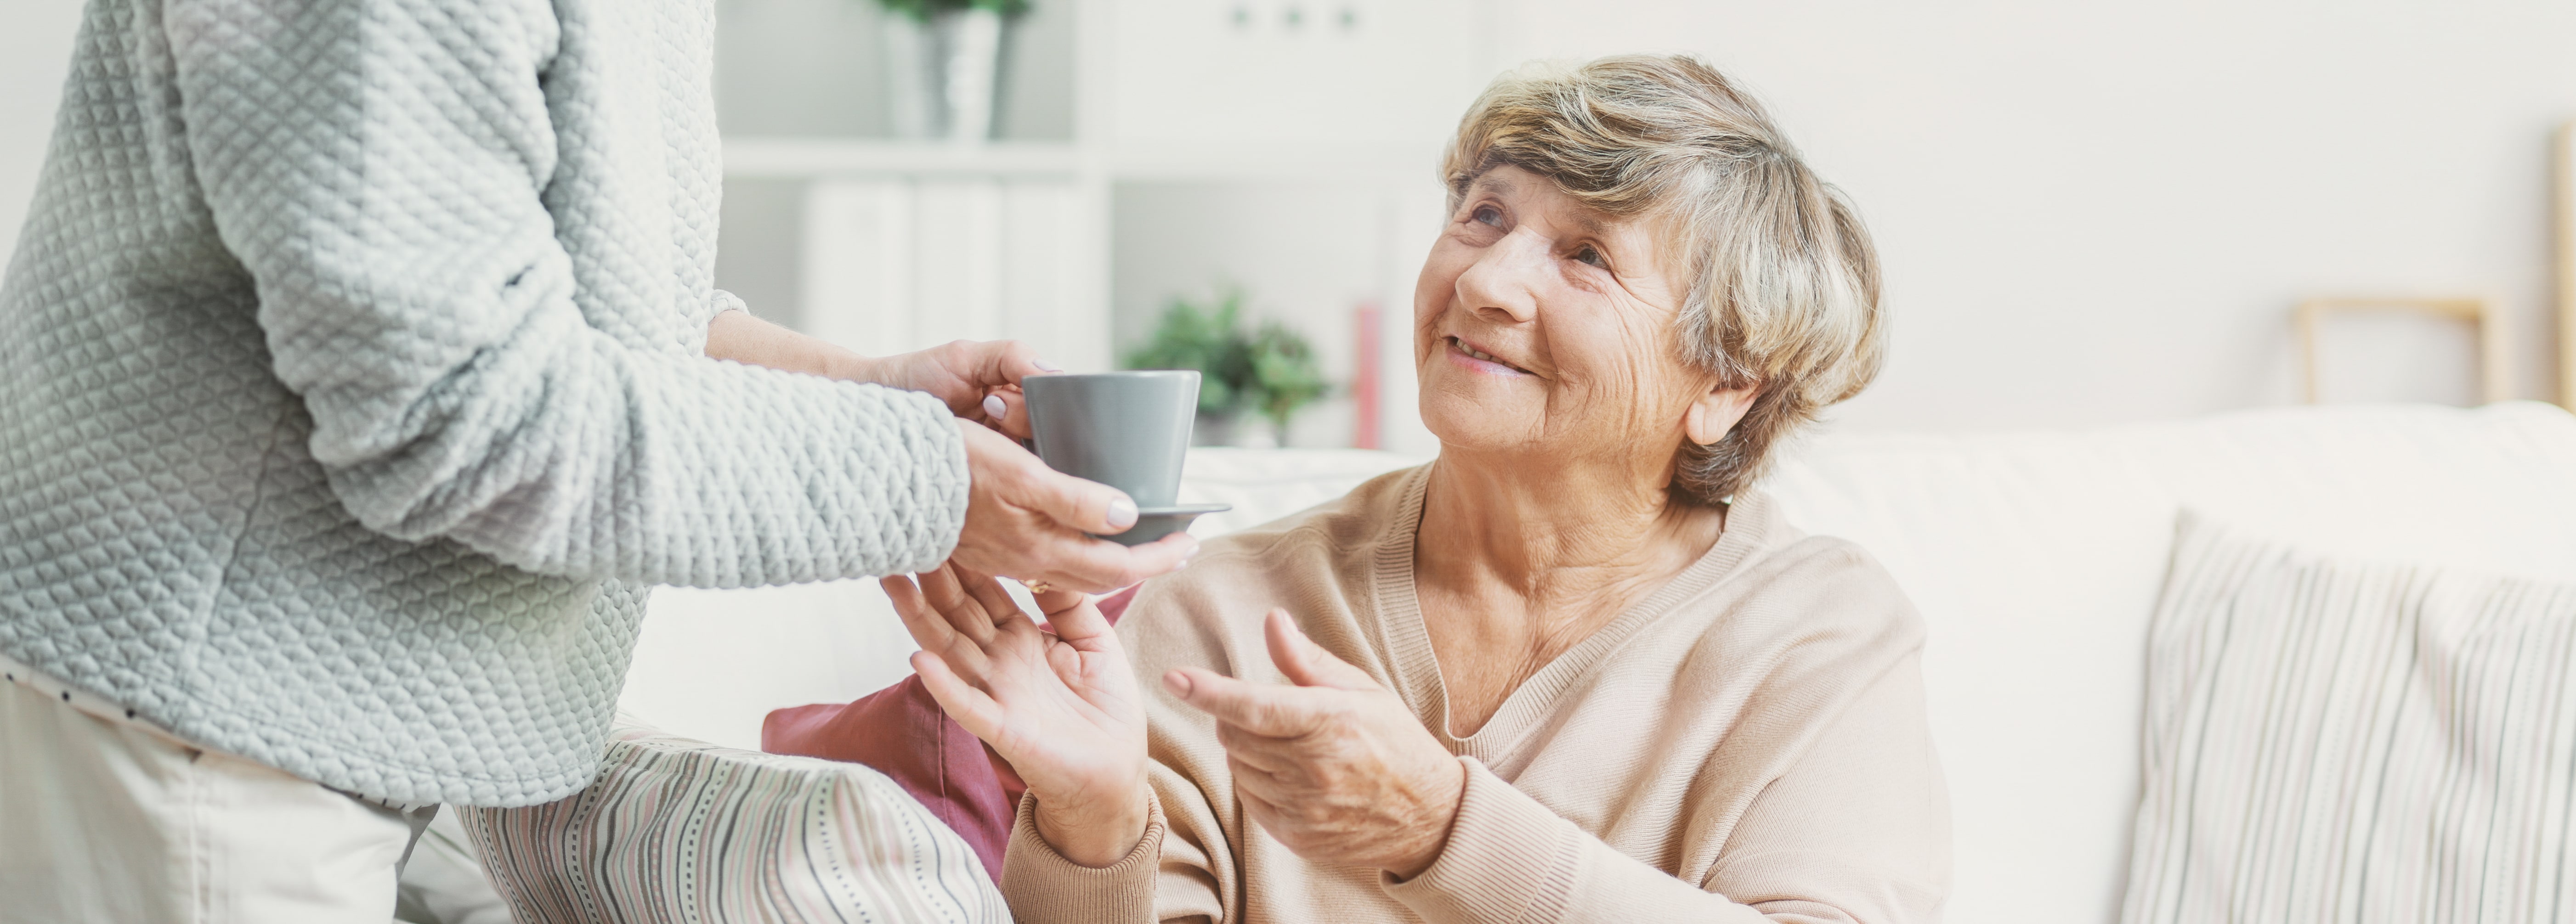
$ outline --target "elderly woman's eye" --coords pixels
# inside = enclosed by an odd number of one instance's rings
[[[1502,217],[1498,209],[1491,206],[1479,206],[1471,212],[1471,220],[1499,228],[1502,223]]]
[[[1593,266],[1606,269],[1606,257],[1596,248],[1590,245],[1584,245],[1575,253],[1574,258],[1579,261]]]

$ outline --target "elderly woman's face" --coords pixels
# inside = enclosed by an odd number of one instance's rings
[[[1675,321],[1686,286],[1659,241],[1653,219],[1618,220],[1585,207],[1537,174],[1506,165],[1478,178],[1450,217],[1420,275],[1416,295],[1416,351],[1422,418],[1445,445],[1459,448],[1667,460],[1683,439],[1691,408],[1710,396],[1714,378],[1682,362]]]

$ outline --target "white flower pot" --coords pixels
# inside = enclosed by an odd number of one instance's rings
[[[946,50],[944,92],[949,117],[947,138],[958,143],[982,143],[994,136],[998,74],[1001,56],[1003,21],[999,12],[983,9],[970,9],[945,18],[951,21]]]
[[[927,24],[897,13],[885,16],[880,32],[894,136],[906,139],[941,139],[968,144],[982,143],[993,138],[1005,22],[1000,14],[990,10],[974,9],[936,14]]]

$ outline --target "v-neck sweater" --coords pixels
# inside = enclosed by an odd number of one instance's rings
[[[1208,543],[1185,571],[1147,583],[1118,627],[1147,696],[1152,820],[1136,849],[1110,868],[1090,869],[1061,858],[1036,835],[1026,799],[1005,860],[1002,888],[1021,922],[1268,921],[1596,922],[1644,920],[1902,922],[1936,919],[1949,882],[1948,800],[1926,723],[1920,674],[1921,620],[1881,566],[1851,542],[1799,533],[1757,492],[1738,498],[1716,543],[1694,563],[1524,681],[1478,731],[1462,738],[1449,734],[1447,696],[1416,594],[1413,570],[1418,534],[1430,467],[1382,475],[1337,502]],[[1261,622],[1271,607],[1287,608],[1310,638],[1394,692],[1465,766],[1466,789],[1443,852],[1423,874],[1402,882],[1377,870],[1308,863],[1252,823],[1235,791],[1213,720],[1163,691],[1157,679],[1173,667],[1194,666],[1263,683],[1287,682],[1268,658]]]

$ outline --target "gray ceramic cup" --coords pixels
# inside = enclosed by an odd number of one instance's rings
[[[1124,491],[1139,506],[1139,523],[1126,532],[1101,537],[1133,546],[1184,528],[1199,514],[1225,509],[1222,505],[1179,505],[1175,504],[1198,401],[1199,373],[1185,370],[1151,370],[1087,374],[1055,374],[1026,377],[1022,383],[1037,454],[1053,469]]]

